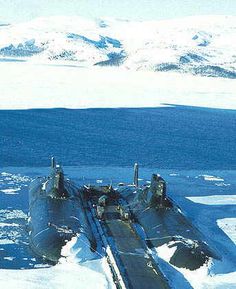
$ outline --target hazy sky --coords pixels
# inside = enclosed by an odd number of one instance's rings
[[[19,22],[29,20],[33,18],[41,16],[60,15],[78,15],[91,18],[99,18],[107,16],[116,18],[140,20],[160,19],[167,18],[173,18],[193,15],[216,14],[236,15],[236,0],[0,0],[0,23],[5,22]]]

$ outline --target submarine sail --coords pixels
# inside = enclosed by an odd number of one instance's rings
[[[61,167],[56,164],[54,158],[52,158],[51,173],[48,177],[41,177],[36,179],[31,183],[29,191],[29,239],[31,248],[37,255],[56,263],[61,256],[61,249],[70,239],[78,234],[85,234],[90,242],[92,248],[96,248],[96,242],[91,230],[80,199],[77,193],[77,189],[69,180],[64,178],[64,173]]]
[[[198,230],[185,216],[180,209],[166,194],[166,183],[162,177],[153,173],[150,184],[142,187],[130,186],[122,186],[117,189],[122,196],[126,201],[135,219],[142,227],[145,233],[147,243],[150,248],[158,248],[164,245],[174,249],[174,252],[169,261],[172,265],[181,268],[186,268],[190,270],[196,270],[211,259],[221,259],[216,251],[211,248],[204,239],[204,237]]]

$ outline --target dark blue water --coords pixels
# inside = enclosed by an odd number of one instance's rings
[[[53,155],[65,166],[79,165],[118,166],[130,166],[137,161],[143,166],[167,169],[236,169],[236,111],[197,108],[177,106],[172,107],[133,109],[92,109],[80,110],[58,109],[44,109],[9,111],[9,110],[0,111],[0,121],[1,125],[0,136],[1,166],[48,166],[49,157]]]

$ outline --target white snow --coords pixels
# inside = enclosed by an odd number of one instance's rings
[[[6,183],[10,184],[23,183],[30,181],[30,178],[27,176],[23,176],[19,174],[15,175],[17,174],[6,173],[8,172],[2,172],[0,175],[0,177],[3,177],[4,182],[7,181],[9,181]]]
[[[176,272],[177,271],[181,273],[187,281],[191,284],[192,288],[197,289],[214,289],[218,288],[225,289],[223,288],[231,289],[235,289],[236,272],[225,274],[218,274],[216,275],[212,274],[210,269],[212,262],[210,261],[198,269],[193,271],[183,268],[179,268],[175,266],[170,264],[176,271],[172,271],[169,268],[165,270],[166,277],[167,277],[174,288],[181,288],[185,289],[190,288],[189,285],[185,284],[184,281]],[[175,247],[169,248],[166,244],[162,246],[157,248],[153,251],[154,257],[164,268],[165,266],[162,260],[168,262],[174,253],[176,248]],[[234,225],[234,232],[235,230],[235,219],[228,220],[224,219],[224,226],[228,222],[229,226]],[[155,256],[155,252],[157,252],[158,258]],[[231,226],[231,233],[233,233],[233,229]],[[234,233],[234,238],[236,238],[235,231]]]
[[[161,246],[156,248],[155,249],[157,253],[158,257],[159,257],[168,262],[169,262],[171,258],[174,254],[177,248],[178,247],[174,246],[171,247],[166,244],[165,244]],[[175,242],[170,242],[169,245],[171,245]]]
[[[3,192],[5,194],[19,194],[16,192],[20,191],[20,188],[11,188],[9,189],[1,189],[0,192]]]
[[[12,240],[8,239],[4,238],[6,239],[2,239],[1,237],[0,241],[0,245],[14,244],[14,242]]]
[[[90,243],[86,236],[83,234],[78,235],[80,236],[74,237],[62,248],[61,254],[63,257],[62,256],[61,262],[65,262],[64,261],[66,257],[66,262],[75,262],[79,263],[87,261],[85,260],[90,260],[95,259],[99,257],[96,253],[92,252],[90,248]]]
[[[160,106],[164,103],[183,105],[220,108],[232,109],[236,109],[235,90],[236,92],[236,81],[226,79],[208,78],[170,73],[166,74],[154,72],[137,72],[127,71],[120,68],[107,68],[104,72],[104,68],[86,69],[71,67],[37,65],[26,63],[0,63],[0,70],[5,72],[1,73],[0,82],[0,109],[17,109],[61,107],[70,108],[111,107],[155,107]]]
[[[20,224],[12,223],[8,223],[0,222],[0,228],[3,227],[18,227],[19,225]]]
[[[47,288],[56,289],[60,288],[67,289],[76,289],[80,288],[87,289],[95,288],[104,289],[115,288],[110,286],[104,275],[91,268],[84,266],[80,266],[76,264],[70,263],[72,264],[59,264],[53,267],[48,268],[38,267],[37,265],[37,269],[23,270],[1,270],[0,279],[1,288],[7,288],[12,289],[16,288],[16,283],[18,288],[31,289],[43,289]]]
[[[209,196],[202,196],[186,197],[186,198],[195,203],[197,203],[207,205],[236,205],[236,195],[211,195]]]
[[[13,175],[11,174],[6,172],[2,172],[1,175],[5,177]]]
[[[217,221],[217,224],[224,232],[235,244],[236,246],[236,218],[226,218],[222,219],[218,219]]]
[[[60,258],[58,266],[63,265],[67,266],[72,264],[76,264],[79,270],[84,267],[89,271],[86,275],[83,275],[83,278],[87,279],[86,284],[81,287],[86,288],[116,288],[112,280],[112,275],[105,257],[100,254],[101,253],[96,252],[92,252],[90,248],[90,243],[86,236],[82,233],[76,236],[78,237],[74,237],[62,248],[61,255],[64,256]],[[80,272],[77,273],[80,274]]]
[[[38,18],[29,22],[7,26],[0,27],[0,54],[6,57],[19,57],[36,62],[45,62],[49,60],[58,61],[68,61],[84,67],[88,67],[109,59],[109,53],[120,55],[124,54],[126,58],[121,65],[127,69],[138,70],[155,70],[159,65],[168,63],[178,65],[184,71],[191,71],[194,67],[210,65],[223,67],[232,71],[236,69],[235,56],[235,29],[236,25],[235,16],[207,16],[186,17],[182,19],[155,21],[121,21],[112,19],[90,20],[80,17],[67,17],[59,16]],[[105,24],[101,28],[101,21]]]
[[[11,261],[15,259],[15,257],[5,257],[2,259]]]
[[[156,107],[167,103],[172,104],[231,109],[236,109],[235,93],[236,89],[236,81],[221,72],[224,78],[213,78],[197,76],[178,72],[189,72],[194,74],[196,69],[204,70],[200,75],[212,74],[207,67],[219,67],[232,73],[236,72],[236,56],[235,52],[236,44],[236,17],[230,16],[208,16],[190,17],[174,20],[138,22],[104,19],[105,27],[101,27],[100,21],[89,20],[78,17],[61,17],[40,18],[26,23],[0,27],[0,69],[1,73],[0,78],[0,109],[17,109],[63,107],[68,108],[111,107]],[[117,67],[103,67],[93,66],[100,61],[106,61],[111,55],[124,55],[126,59]],[[179,70],[169,69],[175,72],[154,72],[158,66],[167,64],[180,66]]]
[[[202,266],[198,269],[193,271],[183,268],[179,268],[169,263],[167,267],[165,262],[169,262],[170,259],[173,255],[176,249],[176,247],[174,247],[170,248],[167,244],[165,244],[161,246],[154,249],[153,248],[152,254],[154,258],[160,265],[162,269],[166,269],[164,271],[166,276],[173,288],[181,288],[186,289],[190,288],[190,284],[191,284],[191,288],[198,289],[203,289],[203,282],[207,280],[208,276],[208,273],[210,264],[206,264]],[[171,241],[169,245],[173,244]],[[178,273],[179,271],[181,274],[180,276]],[[187,282],[186,284],[186,280],[190,283],[188,284]],[[171,268],[175,268],[172,271]],[[184,277],[186,279],[183,279],[183,275]]]
[[[236,272],[231,272],[233,273],[224,274],[220,274],[206,277],[205,281],[200,288],[201,289],[235,289],[236,287],[235,283],[236,277]]]
[[[221,187],[226,187],[232,185],[228,183],[224,183],[220,182],[221,183],[215,183],[216,186]]]
[[[208,273],[209,269],[210,268],[206,265],[204,265],[198,269],[193,271],[182,268],[178,268],[178,271],[182,273],[186,279],[187,279],[194,289],[202,289],[206,288],[202,281],[205,280],[207,280],[209,277]],[[176,266],[175,268],[177,269]]]
[[[223,181],[225,180],[221,178],[216,176],[206,175],[202,175],[198,177],[202,177],[205,179],[203,180],[210,181]]]
[[[4,220],[8,219],[7,220],[20,218],[27,219],[27,215],[21,210],[8,210],[0,209],[0,221]]]
[[[40,264],[35,264],[35,269],[25,270],[7,270],[1,269],[0,276],[0,280],[1,288],[6,287],[10,289],[16,288],[17,283],[18,288],[43,289],[47,288],[56,289],[60,288],[67,289],[75,289],[79,288],[88,289],[94,288],[105,289],[112,289],[116,288],[113,282],[110,270],[105,257],[102,257],[90,250],[90,245],[85,235],[81,234],[80,236],[72,238],[72,240],[68,242],[62,250],[62,254],[66,257],[61,258],[58,264],[52,267],[48,267],[48,265]],[[5,260],[13,261],[13,257],[4,257]],[[36,260],[31,257],[32,262]]]

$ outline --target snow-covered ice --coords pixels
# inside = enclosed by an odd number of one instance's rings
[[[27,218],[27,216],[22,210],[12,209],[14,210],[6,209],[0,209],[0,221],[7,219],[7,220],[20,219],[18,218],[25,219]]]
[[[212,195],[208,196],[200,196],[188,197],[186,198],[193,202],[196,203],[208,205],[236,205],[236,195]]]
[[[59,16],[38,18],[28,22],[0,27],[0,54],[4,61],[12,61],[15,57],[19,61],[30,60],[34,62],[58,62],[85,67],[90,67],[94,65],[107,66],[119,66],[133,70],[169,71],[186,72],[203,75],[236,78],[235,65],[235,16],[205,16],[186,17],[182,19],[155,21],[123,21],[112,19],[89,20],[81,17],[67,17]]]
[[[174,254],[177,248],[176,246],[168,246],[172,244],[171,241],[169,245],[165,244],[157,248],[156,247],[156,251],[158,256],[159,257],[168,262],[169,262],[171,258]]]
[[[164,104],[182,105],[231,109],[236,109],[235,90],[236,92],[236,81],[227,79],[210,78],[186,75],[185,76],[172,73],[164,74],[157,72],[147,72],[143,71],[135,72],[121,69],[109,68],[104,71],[104,68],[100,68],[86,69],[82,68],[40,65],[26,63],[0,63],[0,69],[5,72],[1,74],[0,83],[0,109],[7,109],[51,108],[55,107],[74,108],[92,108],[100,107],[104,108],[125,107],[158,107]]]
[[[71,263],[71,264],[65,263],[67,264],[59,264],[53,267],[48,268],[44,268],[39,265],[37,269],[25,270],[1,270],[0,279],[0,283],[2,288],[6,287],[10,289],[16,288],[16,285],[18,288],[33,289],[42,289],[49,288],[56,289],[60,288],[67,289],[75,289],[79,288],[88,289],[94,288],[103,289],[111,289],[116,287],[109,284],[107,278],[101,273],[96,271],[98,264],[94,264],[96,269]]]
[[[236,83],[232,78],[236,78],[235,31],[235,16],[210,16],[188,17],[184,19],[160,21],[142,22],[123,21],[108,19],[101,21],[88,20],[78,17],[63,17],[40,18],[24,23],[0,27],[0,67],[1,71],[0,84],[0,108],[5,109],[65,107],[71,108],[110,107],[156,107],[167,103],[194,106],[236,109],[235,97]],[[201,77],[202,76],[214,76],[217,78]]]
[[[174,252],[166,246],[159,248],[159,256],[157,260],[168,278],[175,289],[188,289],[192,288],[197,289],[234,289],[236,281],[236,265],[234,260],[235,252],[235,211],[234,193],[236,184],[235,171],[184,171],[176,170],[157,170],[168,182],[168,193],[177,203],[192,222],[208,239],[213,247],[220,253],[222,261],[215,261],[209,266],[204,266],[193,272],[188,270],[176,268],[166,263]],[[11,246],[16,249],[21,246],[21,242],[27,242],[27,231],[25,237],[21,236],[24,231],[22,226],[26,220],[26,215],[22,210],[1,208],[0,213],[0,239],[1,255],[6,259],[1,259],[0,286],[7,286],[14,289],[17,283],[20,288],[44,288],[49,285],[52,289],[63,288],[78,288],[78,283],[84,288],[114,288],[109,267],[104,257],[96,253],[90,251],[88,242],[83,235],[74,238],[62,249],[65,257],[61,258],[60,263],[53,267],[46,264],[29,254],[27,245],[20,248],[24,253],[10,250]],[[122,181],[126,183],[131,179],[133,168],[67,167],[64,169],[77,184],[87,183],[96,184],[96,180],[103,180],[104,184],[109,184],[112,178],[114,185]],[[3,168],[7,175],[0,177],[19,176],[25,180],[22,184],[29,184],[29,179],[36,175],[45,174],[48,169],[42,168],[27,168]],[[215,181],[206,181],[198,176],[202,175],[215,176],[230,183],[230,187],[221,187],[215,186]],[[140,175],[143,180],[139,183],[146,183],[154,169],[141,168]],[[23,209],[27,212],[27,191],[19,191],[20,202],[16,205],[24,204]],[[11,201],[6,194],[1,194],[2,202],[10,205]],[[11,269],[12,264],[18,260],[21,270]],[[201,196],[200,192],[214,192],[214,195]],[[203,204],[207,199],[211,200],[207,204]],[[11,197],[18,198],[18,194]],[[16,233],[10,235],[11,230]],[[193,202],[195,197],[198,202]]]
[[[236,218],[226,218],[222,219],[218,219],[217,222],[218,225],[225,233],[235,244],[236,246]]]
[[[19,226],[19,224],[12,223],[8,223],[0,222],[0,228],[3,227],[12,227]]]
[[[210,181],[218,181],[216,182],[220,181],[224,181],[224,179],[220,178],[221,177],[207,175],[203,175],[198,177],[202,177],[205,179],[203,180]]]
[[[8,189],[4,189],[0,190],[0,192],[7,194],[18,194],[18,190],[19,192],[20,188],[10,188]]]
[[[66,257],[66,262],[72,262],[76,261],[79,263],[83,263],[83,262],[95,259],[99,257],[96,253],[91,251],[90,247],[90,243],[86,236],[84,234],[80,234],[76,237],[74,237],[62,248],[61,255],[63,256],[60,262],[63,262]]]

